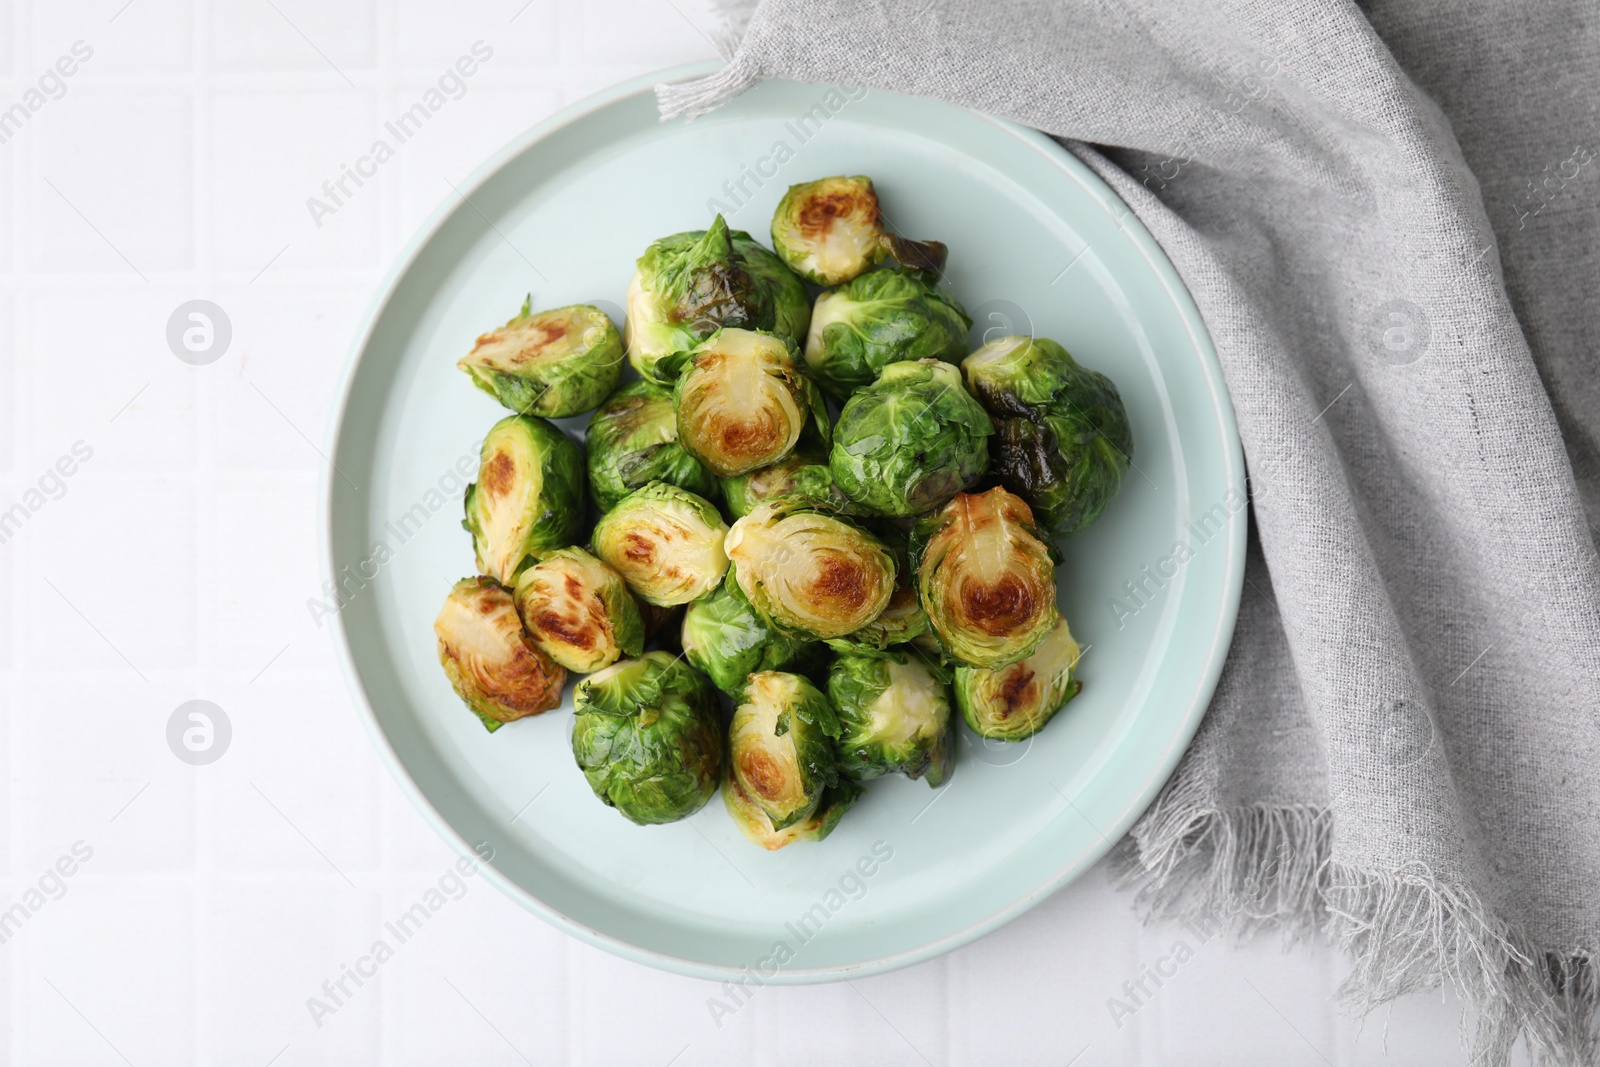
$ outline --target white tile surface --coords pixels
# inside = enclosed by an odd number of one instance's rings
[[[0,0],[0,104],[19,98],[75,39],[91,43],[96,55],[0,154],[0,510],[17,501],[76,439],[95,455],[0,551],[0,763],[8,772],[0,841],[0,911],[33,898],[42,904],[0,950],[0,1064],[680,1064],[1461,1064],[1453,998],[1413,996],[1359,1026],[1330,1000],[1344,963],[1327,947],[1235,946],[1172,926],[1141,928],[1129,901],[1099,869],[1005,929],[947,957],[895,974],[822,988],[765,988],[735,1006],[717,985],[651,971],[579,944],[473,879],[357,987],[351,979],[331,1012],[314,1005],[447,870],[454,859],[380,765],[303,602],[317,591],[313,522],[321,443],[349,336],[388,260],[455,181],[522,128],[583,95],[638,73],[711,54],[707,0],[83,0]],[[414,140],[318,228],[305,204],[478,39],[495,53]],[[167,317],[193,297],[218,301],[235,328],[229,353],[205,368],[178,363],[165,346]],[[229,751],[206,767],[179,762],[166,747],[167,718],[194,697],[217,702],[233,725]],[[1194,952],[1127,1015],[1109,1005],[1187,938]],[[27,896],[76,841],[94,849],[56,899]]]

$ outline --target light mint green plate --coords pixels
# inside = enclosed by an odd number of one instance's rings
[[[705,72],[702,66],[618,86],[530,130],[461,185],[412,242],[384,284],[352,351],[326,479],[325,566],[354,592],[336,622],[340,650],[380,751],[436,829],[459,849],[492,850],[491,880],[531,910],[583,939],[635,960],[692,975],[721,978],[748,968],[772,982],[812,982],[883,971],[941,954],[1011,920],[1084,871],[1123,834],[1172,771],[1212,694],[1237,615],[1245,543],[1244,480],[1238,436],[1215,356],[1201,320],[1172,266],[1123,202],[1048,138],[992,117],[892,94],[769,81],[696,123],[659,123],[650,85]],[[474,571],[470,540],[460,526],[462,474],[475,471],[474,443],[503,412],[453,367],[479,333],[508,319],[531,290],[535,305],[622,304],[635,259],[655,237],[708,224],[713,209],[764,240],[774,205],[787,184],[842,172],[874,177],[890,223],[905,234],[949,243],[948,283],[985,330],[1048,335],[1119,383],[1138,445],[1123,491],[1093,529],[1067,544],[1058,577],[1062,608],[1082,646],[1082,694],[1031,744],[985,746],[961,729],[955,775],[941,791],[899,778],[877,782],[828,840],[768,853],[743,840],[717,798],[688,821],[638,828],[592,797],[570,754],[571,703],[489,735],[454,696],[436,662],[431,622],[453,581]]]

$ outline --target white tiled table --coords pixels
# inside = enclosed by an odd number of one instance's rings
[[[938,961],[854,984],[765,990],[718,1026],[707,1004],[717,986],[648,970],[573,941],[476,880],[333,1013],[316,1020],[306,1005],[453,861],[379,765],[305,600],[316,593],[315,494],[331,394],[355,323],[388,260],[455,182],[527,125],[595,90],[643,72],[711,55],[706,6],[681,0],[9,0],[0,7],[0,108],[18,101],[80,41],[92,51],[0,148],[0,510],[23,501],[28,519],[0,547],[0,748],[9,771],[0,853],[0,909],[24,905],[0,931],[0,1053],[20,1064],[626,1064],[1177,1064],[1460,1064],[1453,997],[1413,997],[1358,1026],[1329,1000],[1344,965],[1330,949],[1203,943],[1176,926],[1145,929],[1100,869],[1001,932]],[[494,51],[456,99],[319,228],[305,204],[478,39]],[[226,755],[207,767],[183,763],[167,748],[166,722],[179,703],[200,697],[224,708],[234,732]],[[169,314],[194,297],[221,304],[234,328],[227,354],[206,367],[178,361],[164,339]],[[1134,1016],[1115,1021],[1106,1002],[1184,938],[1196,952]],[[92,455],[59,480],[47,474],[77,444]]]

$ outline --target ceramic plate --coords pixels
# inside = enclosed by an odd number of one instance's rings
[[[1240,598],[1246,522],[1241,451],[1218,365],[1202,322],[1170,262],[1111,189],[1046,137],[993,117],[885,92],[768,81],[695,123],[659,123],[650,86],[706,70],[673,71],[609,90],[531,130],[458,187],[404,253],[381,289],[351,352],[325,480],[325,567],[348,591],[335,627],[342,657],[383,756],[440,833],[459,848],[493,856],[486,875],[528,908],[579,937],[637,961],[716,979],[748,969],[773,982],[808,982],[878,972],[941,954],[1010,920],[1083,872],[1123,834],[1172,771],[1209,701],[1230,639]],[[489,734],[455,697],[437,663],[431,623],[453,581],[474,571],[470,538],[461,527],[461,491],[476,469],[475,443],[504,412],[453,366],[478,334],[507,320],[531,291],[536,308],[595,302],[618,318],[636,258],[655,237],[707,225],[716,210],[766,242],[772,209],[788,184],[837,173],[872,175],[896,230],[949,244],[948,284],[975,318],[972,340],[1013,331],[1051,337],[1120,386],[1137,445],[1122,491],[1095,527],[1064,545],[1060,605],[1082,646],[1082,693],[1032,743],[984,745],[961,727],[954,775],[942,790],[900,778],[878,781],[829,839],[768,853],[744,841],[717,797],[690,820],[638,828],[593,798],[570,753],[571,703]]]

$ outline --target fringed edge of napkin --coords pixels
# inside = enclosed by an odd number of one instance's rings
[[[763,74],[748,56],[736,54],[738,45],[758,4],[758,0],[720,0],[712,5],[712,13],[718,24],[712,35],[712,43],[728,63],[724,68],[706,77],[679,84],[661,84],[654,87],[661,121],[666,122],[680,117],[691,120],[716,109],[758,82]]]
[[[1600,1000],[1594,955],[1582,950],[1554,952],[1534,946],[1528,938],[1499,919],[1475,895],[1439,880],[1424,864],[1412,863],[1394,871],[1367,869],[1331,860],[1331,813],[1311,806],[1253,806],[1223,811],[1206,805],[1204,783],[1180,771],[1130,833],[1133,848],[1120,850],[1118,866],[1125,883],[1140,886],[1138,897],[1148,914],[1246,935],[1272,930],[1292,941],[1309,935],[1332,939],[1353,958],[1353,969],[1338,992],[1348,1009],[1361,1015],[1401,995],[1451,984],[1477,1021],[1474,1034],[1462,1033],[1474,1064],[1506,1065],[1520,1036],[1539,1063],[1593,1064],[1600,1049]]]

